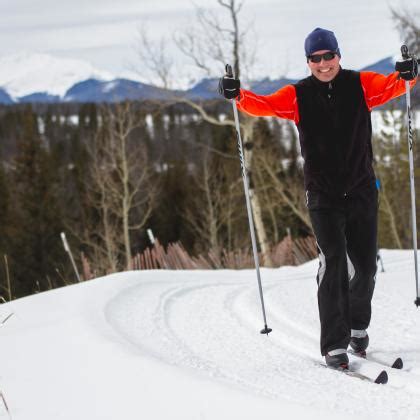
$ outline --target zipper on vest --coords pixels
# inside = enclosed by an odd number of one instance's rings
[[[333,83],[329,82],[328,89],[328,98],[331,98],[331,94],[333,87],[332,89],[332,84]]]

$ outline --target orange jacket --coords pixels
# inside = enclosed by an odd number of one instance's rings
[[[267,95],[259,95],[247,90],[241,89],[240,96],[237,100],[238,109],[252,116],[275,116],[286,119],[293,120],[297,125],[299,122],[299,112],[296,95],[295,87],[292,85],[286,85],[273,94]],[[399,73],[395,72],[387,76],[373,72],[364,71],[360,73],[360,79],[366,103],[370,112],[375,107],[385,104],[390,100],[399,96],[405,93],[405,80],[398,79]],[[410,82],[410,87],[413,87],[416,83],[416,79]]]

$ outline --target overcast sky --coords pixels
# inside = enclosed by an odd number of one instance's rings
[[[110,71],[116,75],[128,75],[131,68],[138,63],[135,50],[139,26],[146,23],[151,37],[156,40],[164,36],[170,41],[173,31],[187,27],[194,19],[194,4],[211,6],[223,12],[215,0],[80,0],[0,0],[0,25],[1,31],[0,56],[22,52],[46,52],[57,56],[77,58],[89,61],[99,68]],[[245,0],[242,14],[244,23],[253,21],[258,38],[258,63],[253,76],[266,76],[277,77],[285,74],[291,77],[303,77],[306,73],[306,65],[303,52],[303,41],[307,34],[318,26],[330,29],[336,33],[342,53],[342,63],[344,67],[356,69],[388,56],[398,54],[401,41],[390,17],[390,6],[399,8],[403,6],[418,13],[420,7],[417,0]],[[170,48],[177,62],[179,77],[192,79],[200,77],[187,60],[177,52],[175,48]]]

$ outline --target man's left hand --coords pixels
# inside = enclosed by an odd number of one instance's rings
[[[411,58],[405,60],[399,61],[397,61],[395,66],[395,70],[399,72],[401,78],[408,81],[412,80],[416,78],[418,74],[418,63],[416,58],[415,57],[411,57]]]

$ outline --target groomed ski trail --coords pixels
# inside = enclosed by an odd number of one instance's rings
[[[106,319],[118,333],[146,355],[214,381],[220,381],[270,399],[281,399],[322,410],[326,407],[362,418],[416,419],[420,410],[420,318],[409,294],[413,268],[410,258],[392,251],[382,251],[386,273],[378,273],[373,306],[373,318],[369,332],[371,339],[370,353],[384,357],[398,355],[404,358],[405,369],[400,372],[388,371],[390,379],[387,386],[377,386],[321,368],[318,341],[319,328],[317,311],[315,274],[317,267],[316,260],[296,268],[262,269],[262,276],[268,324],[274,331],[268,336],[258,334],[263,325],[254,270],[234,271],[168,271],[165,279],[156,276],[156,272],[141,272],[141,281],[122,292],[109,302],[105,311]],[[379,373],[380,364],[354,360],[373,373]]]

